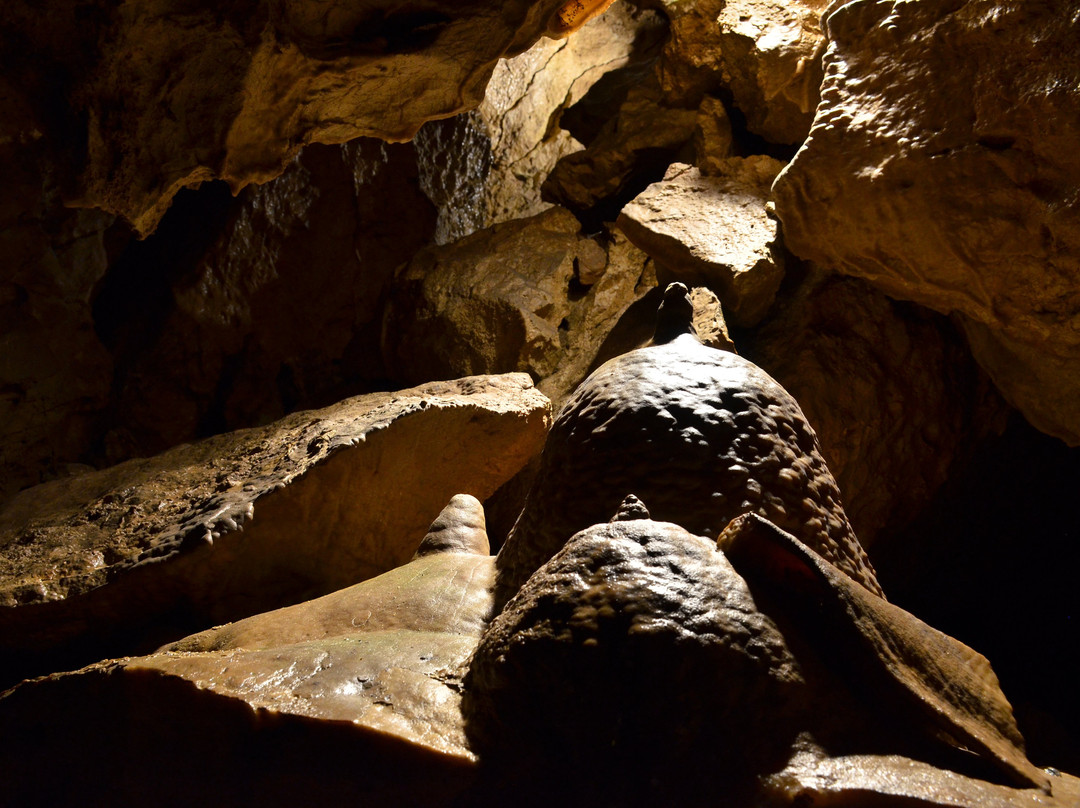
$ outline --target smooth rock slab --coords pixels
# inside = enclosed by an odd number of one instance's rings
[[[0,594],[0,656],[10,677],[149,647],[186,631],[322,594],[383,572],[408,560],[434,517],[453,495],[462,491],[485,499],[540,450],[548,420],[548,402],[522,374],[433,383],[400,392],[361,396],[322,410],[299,413],[269,426],[226,434],[151,458],[30,489],[14,499],[0,516],[3,582]]]
[[[0,697],[0,772],[8,795],[19,803],[30,799],[55,804],[144,804],[184,804],[192,789],[206,788],[199,804],[290,804],[290,799],[329,798],[332,804],[346,804],[350,795],[414,805],[416,800],[445,802],[468,781],[475,758],[465,741],[458,678],[491,614],[493,558],[477,551],[484,549],[483,513],[476,499],[455,497],[431,531],[470,512],[463,532],[482,539],[449,549],[427,541],[428,553],[388,573],[316,600],[256,616],[191,637],[145,657],[102,662],[79,671],[26,682]],[[49,775],[58,756],[67,762],[62,771]]]
[[[777,221],[766,213],[769,187],[783,164],[764,155],[750,158],[732,158],[722,161],[724,172],[721,176],[703,176],[699,169],[682,164],[673,164],[661,182],[654,183],[622,209],[617,224],[630,240],[670,272],[672,279],[714,289],[731,319],[741,326],[754,326],[766,313],[783,279],[783,260]]]

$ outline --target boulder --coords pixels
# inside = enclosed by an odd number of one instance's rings
[[[724,162],[723,174],[705,177],[698,168],[676,163],[669,168],[663,180],[650,186],[623,208],[616,225],[664,270],[664,279],[713,288],[734,324],[751,327],[761,320],[770,306],[783,278],[783,252],[779,239],[778,223],[767,212],[768,188],[783,165],[771,157],[759,156],[748,158],[730,158]]]
[[[655,344],[612,359],[593,372],[564,403],[553,424],[540,459],[540,467],[516,524],[499,552],[497,602],[503,603],[577,531],[603,520],[630,493],[642,498],[656,519],[674,522],[697,534],[715,538],[735,516],[753,511],[784,527],[871,591],[881,592],[872,567],[843,510],[836,484],[819,451],[817,439],[796,401],[761,369],[737,355],[703,346],[690,331],[693,308],[684,285],[668,286],[657,319]]]
[[[801,144],[810,128],[821,80],[821,56],[822,34],[819,18],[828,0],[728,0],[694,0],[690,2],[663,0],[663,8],[671,19],[671,33],[657,68],[665,96],[672,105],[696,108],[706,94],[725,90],[746,119],[746,128],[774,144]]]
[[[646,257],[619,239],[607,251],[595,240],[582,236],[578,220],[566,210],[556,207],[528,219],[509,222],[475,233],[453,244],[423,250],[397,273],[385,314],[382,342],[386,367],[406,382],[453,377],[473,373],[526,371],[543,384],[546,395],[561,398],[586,375],[602,341],[624,310],[656,285]]]
[[[962,317],[975,354],[1005,396],[1039,428],[1073,445],[1080,444],[1080,297],[1075,280],[1080,272],[1080,213],[1073,190],[1080,182],[1080,154],[1072,144],[1080,123],[1080,52],[1076,47],[1080,26],[1071,4],[1062,0],[1028,6],[977,0],[964,2],[884,3],[858,0],[836,5],[825,21],[828,38],[822,99],[808,142],[777,180],[773,194],[791,251],[830,269],[865,278],[889,295]]]
[[[269,426],[222,435],[146,459],[29,489],[11,501],[0,515],[3,584],[0,593],[0,646],[6,675],[13,679],[102,657],[136,652],[190,630],[324,594],[407,562],[431,521],[455,491],[486,498],[540,450],[548,422],[548,402],[522,374],[434,383],[401,392],[360,396],[323,410],[298,413]]]

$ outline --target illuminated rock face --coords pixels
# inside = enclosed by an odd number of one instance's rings
[[[480,104],[488,78],[500,57],[521,52],[543,35],[561,0],[459,3],[415,6],[383,0],[326,4],[290,0],[269,4],[196,2],[56,4],[48,9],[20,0],[0,10],[0,26],[12,33],[11,78],[31,109],[31,120],[19,135],[41,137],[62,151],[56,154],[57,180],[69,202],[120,214],[145,235],[153,230],[177,190],[220,177],[236,188],[274,178],[306,142],[338,143],[366,135],[405,141],[427,120],[449,116]]]
[[[30,489],[0,510],[0,654],[7,681],[139,650],[175,636],[177,626],[211,625],[328,592],[394,568],[409,559],[432,519],[456,491],[487,498],[540,450],[549,420],[549,404],[523,373],[431,383],[407,390],[356,397],[322,410],[303,412],[264,427],[225,434],[162,454]]]
[[[1075,147],[1075,133],[1080,127],[1080,53],[1077,49],[1080,21],[1067,0],[1034,5],[977,0],[969,2],[877,3],[860,1],[841,4],[825,19],[828,36],[821,104],[807,142],[775,184],[776,206],[790,250],[829,269],[866,278],[889,296],[916,302],[945,314],[959,313],[975,354],[1007,399],[1040,429],[1074,444],[1080,443],[1080,290],[1080,212],[1074,194],[1080,179],[1080,154]]]
[[[593,373],[564,404],[550,432],[537,476],[518,521],[498,557],[504,601],[575,532],[603,520],[630,493],[644,500],[655,518],[680,524],[693,533],[716,537],[736,515],[756,512],[789,530],[872,591],[880,591],[873,570],[844,513],[836,485],[819,452],[816,436],[793,398],[761,369],[733,354],[704,346],[689,332],[692,307],[682,284],[669,285],[661,312],[656,345],[631,352],[606,363]]]

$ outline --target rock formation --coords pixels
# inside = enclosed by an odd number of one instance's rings
[[[1073,660],[1080,652],[1074,498],[1080,474],[1075,380],[1077,53],[1076,14],[1064,0],[925,0],[921,3],[801,0],[512,0],[508,3],[271,2],[13,0],[0,8],[0,576],[0,729],[0,804],[353,805],[666,804],[770,808],[811,804],[1066,807],[1079,802],[1080,724]],[[556,407],[563,410],[540,458],[542,436]]]
[[[1027,5],[976,0],[960,4],[936,2],[914,4],[859,2],[835,4],[826,19],[828,37],[821,105],[806,144],[775,184],[776,205],[790,250],[827,268],[868,279],[888,295],[916,302],[945,314],[958,313],[975,355],[1005,396],[1038,427],[1075,445],[1080,442],[1080,381],[1077,278],[1080,229],[1074,190],[1080,178],[1080,159],[1071,144],[1080,122],[1080,57],[1075,46],[1080,25],[1068,1]]]
[[[519,518],[499,555],[500,605],[512,596],[531,574],[558,550],[567,536],[598,522],[630,493],[642,498],[657,519],[676,522],[694,533],[715,538],[737,515],[755,511],[793,532],[871,591],[881,593],[872,568],[844,513],[836,485],[820,454],[815,434],[793,398],[759,368],[735,355],[703,346],[692,332],[692,307],[685,285],[669,285],[658,316],[655,344],[610,360],[593,373],[564,404],[551,428],[536,477]]]
[[[539,451],[548,424],[548,403],[522,374],[432,383],[399,393],[362,396],[320,411],[298,413],[270,426],[223,435],[160,455],[31,489],[11,501],[0,515],[3,581],[0,590],[0,646],[7,685],[13,677],[143,649],[186,627],[220,622],[331,591],[390,569],[408,560],[426,526],[455,491],[487,498]]]

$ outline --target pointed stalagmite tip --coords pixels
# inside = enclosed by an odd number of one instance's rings
[[[658,310],[656,326],[653,340],[654,344],[663,344],[685,334],[697,335],[693,323],[693,306],[690,300],[689,291],[684,284],[676,282],[668,285],[665,290],[663,299]]]
[[[613,522],[650,519],[651,515],[645,505],[637,496],[631,494],[626,496],[620,505],[616,513],[610,521]]]
[[[454,496],[435,519],[421,543],[414,557],[417,558],[439,552],[468,553],[486,555],[490,554],[490,548],[483,506],[476,497],[466,494],[459,494]]]

